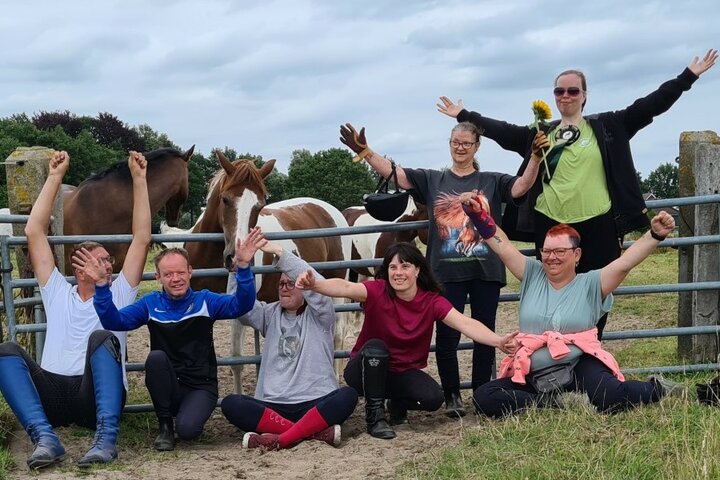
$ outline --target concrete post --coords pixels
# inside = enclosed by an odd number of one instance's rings
[[[687,196],[717,194],[720,183],[720,139],[713,131],[683,132],[680,138],[680,161],[679,174],[680,196]],[[680,248],[678,258],[679,264],[678,283],[686,282],[717,281],[720,277],[720,247],[716,244]],[[679,293],[678,316],[678,326],[720,325],[720,294],[716,291],[700,291]],[[712,204],[681,207],[681,215],[680,236],[718,235],[718,206]],[[714,334],[689,337],[680,337],[678,341],[679,356],[694,363],[716,362],[718,350],[718,338]]]

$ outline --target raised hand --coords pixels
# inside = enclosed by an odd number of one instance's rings
[[[445,96],[441,96],[440,99],[442,103],[437,103],[436,105],[438,111],[453,118],[457,118],[458,114],[464,109],[464,105],[462,99],[459,99],[457,104],[453,103],[449,98]]]
[[[137,178],[145,178],[147,170],[147,161],[142,153],[134,151],[130,151],[128,158],[128,166],[130,170],[132,177]]]
[[[101,260],[94,256],[86,248],[82,248],[73,254],[71,261],[73,269],[77,272],[83,274],[92,280],[98,286],[103,286],[110,282],[111,277],[111,273]]]
[[[266,245],[268,241],[264,236],[260,228],[256,226],[257,227],[252,228],[244,240],[238,238],[236,241],[234,264],[237,267],[244,268],[248,267],[258,249],[259,249]]]
[[[363,159],[370,152],[365,135],[365,128],[363,127],[358,133],[350,123],[340,126],[340,141],[358,155],[352,160],[357,163]]]
[[[309,269],[305,272],[302,272],[298,277],[295,284],[296,288],[299,288],[303,290],[311,290],[315,287],[316,281],[315,277],[311,269]]]
[[[65,151],[55,151],[49,163],[49,168],[48,175],[58,175],[62,178],[67,171],[69,167],[70,159],[69,154]]]
[[[482,238],[486,240],[493,237],[497,231],[497,227],[490,213],[489,203],[486,197],[481,193],[476,193],[468,197],[463,194],[461,195],[462,201],[462,208],[471,221]]]
[[[688,67],[695,75],[699,76],[712,67],[715,63],[718,57],[718,53],[717,49],[709,49],[701,61],[697,55],[690,63]]]
[[[675,221],[671,215],[664,211],[660,211],[651,221],[651,228],[654,233],[658,236],[664,238],[668,236],[674,230],[675,226]]]

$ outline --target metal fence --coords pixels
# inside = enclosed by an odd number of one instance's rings
[[[36,342],[41,353],[42,335],[47,327],[43,321],[31,324],[16,324],[15,308],[31,306],[38,308],[43,304],[37,295],[30,298],[14,299],[13,291],[20,288],[37,287],[37,279],[12,278],[13,268],[10,251],[12,247],[28,245],[25,237],[0,235],[0,251],[3,297],[0,307],[6,316],[8,339],[15,342],[19,333],[32,332],[36,333]],[[278,233],[267,232],[266,237],[270,240],[305,238],[409,230],[427,227],[427,221],[356,227],[308,230]],[[621,331],[605,331],[603,340],[612,340],[694,335],[720,335],[720,326],[684,327]],[[642,295],[654,293],[679,292],[707,290],[720,290],[720,281],[697,282],[619,287],[613,294],[618,295]],[[626,373],[684,373],[718,369],[720,365],[713,363],[622,369]],[[703,196],[647,201],[647,205],[650,209],[681,206],[720,203],[720,195]],[[132,235],[115,235],[111,236],[58,236],[48,238],[51,244],[72,244],[91,239],[103,243],[130,243]],[[687,246],[720,243],[720,234],[678,238],[670,238],[660,243],[661,247],[679,248]],[[184,241],[223,242],[223,234],[152,235],[154,242]],[[381,259],[310,263],[318,271],[348,267],[375,267],[381,265]],[[218,358],[218,366],[259,364],[261,359],[257,349],[259,344],[256,338],[256,354]],[[225,277],[229,273],[224,268],[192,270],[195,277],[220,276]],[[28,216],[16,215],[0,215],[0,223],[25,223]],[[336,306],[336,311],[360,311],[359,303],[349,303]],[[516,302],[519,298],[518,293],[500,295],[500,302]],[[273,266],[252,267],[254,272],[260,274],[278,271]],[[151,405],[128,405],[126,412],[147,411]],[[140,363],[128,363],[127,371],[142,371],[144,365]],[[349,351],[335,351],[335,358],[348,358]],[[458,350],[472,349],[472,342],[462,342]],[[153,273],[145,273],[142,280],[154,280]],[[534,249],[522,250],[525,255],[534,255]],[[462,382],[461,388],[470,388],[470,382]],[[625,242],[622,248],[627,248],[633,242]],[[69,281],[74,281],[74,277],[66,277]]]

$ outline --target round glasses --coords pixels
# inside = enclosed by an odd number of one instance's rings
[[[286,281],[280,281],[278,284],[278,288],[281,289],[292,290],[296,287],[294,282]]]

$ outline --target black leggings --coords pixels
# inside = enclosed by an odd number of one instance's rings
[[[96,428],[96,414],[94,386],[90,359],[92,355],[106,340],[110,339],[109,344],[115,348],[115,353],[120,359],[120,346],[119,342],[112,332],[105,330],[98,330],[91,333],[86,351],[85,367],[82,375],[69,376],[53,373],[43,369],[17,344],[13,342],[0,343],[0,356],[18,356],[23,359],[29,370],[31,379],[37,390],[46,416],[53,427],[64,426],[74,424],[92,429]],[[123,388],[123,407],[126,399],[126,393]]]
[[[315,407],[328,425],[342,424],[353,412],[357,403],[358,396],[355,390],[349,387],[342,387],[322,397],[309,401],[293,404],[284,404],[262,401],[246,395],[233,394],[224,398],[221,404],[223,415],[234,425],[246,432],[255,432],[266,408],[273,410],[284,418],[293,422],[297,422],[310,410]]]
[[[471,317],[482,323],[491,330],[495,330],[496,313],[501,286],[500,282],[488,282],[476,279],[462,282],[448,282],[443,284],[445,290],[443,296],[448,299],[456,310],[463,313],[468,295],[470,299]],[[436,324],[436,359],[440,378],[443,389],[446,393],[459,392],[460,382],[457,349],[461,336],[460,332],[450,327],[439,320]],[[494,370],[495,351],[492,347],[475,342],[473,347],[472,368],[472,384],[473,390],[493,378]]]
[[[392,399],[396,404],[409,410],[435,411],[441,407],[444,401],[443,391],[438,383],[428,374],[418,369],[411,369],[401,372],[387,371],[385,398]],[[361,353],[350,359],[344,371],[344,376],[346,383],[357,391],[359,395],[364,395],[362,372],[362,354]],[[363,347],[368,346],[388,350],[381,340],[371,339]]]
[[[599,360],[585,353],[580,359],[573,372],[574,381],[563,390],[586,393],[591,403],[601,412],[613,413],[629,409],[637,405],[656,402],[662,397],[652,382],[631,381],[620,381],[613,375],[612,371]],[[483,385],[474,392],[474,404],[478,412],[496,418],[511,414],[535,404],[540,394],[529,384],[524,385],[513,382],[509,376]]]
[[[145,381],[158,417],[169,417],[176,416],[175,423],[175,431],[182,440],[191,440],[200,436],[206,423],[216,406],[218,398],[217,394],[204,390],[190,387],[179,383],[167,354],[159,350],[152,350],[148,356],[145,363],[146,373]]]

